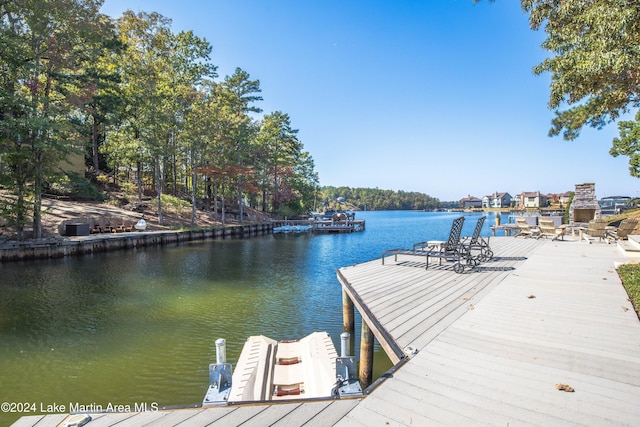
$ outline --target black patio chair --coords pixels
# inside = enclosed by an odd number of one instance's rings
[[[464,217],[460,217],[453,221],[447,242],[434,241],[430,241],[415,243],[412,249],[405,249],[399,248],[382,251],[382,265],[386,256],[394,255],[397,262],[397,256],[402,254],[406,255],[425,256],[426,260],[426,270],[429,266],[429,258],[434,258],[445,259],[446,261],[455,262],[453,268],[456,273],[462,273],[467,266],[471,268],[475,265],[470,259],[468,250],[461,243],[460,239],[462,228],[464,221]]]
[[[466,247],[467,251],[469,251],[469,258],[474,261],[476,265],[482,262],[488,261],[493,257],[493,253],[489,245],[489,237],[483,238],[480,234],[487,217],[483,216],[477,221],[473,234],[469,237],[465,237],[461,240],[461,244]],[[477,251],[477,255],[474,256],[474,251]]]

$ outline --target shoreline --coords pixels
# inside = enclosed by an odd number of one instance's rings
[[[44,259],[61,258],[69,256],[80,256],[103,252],[132,249],[151,246],[177,244],[182,242],[211,240],[221,238],[236,238],[267,234],[273,232],[273,223],[268,222],[241,225],[221,226],[206,228],[179,230],[172,230],[114,233],[93,234],[86,236],[59,236],[21,241],[10,241],[0,244],[0,263]]]

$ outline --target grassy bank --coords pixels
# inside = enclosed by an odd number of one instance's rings
[[[640,316],[640,264],[634,264],[623,264],[617,269],[622,281],[636,312]]]

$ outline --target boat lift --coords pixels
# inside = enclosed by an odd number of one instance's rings
[[[209,366],[209,386],[201,406],[217,406],[226,405],[230,402],[248,402],[295,399],[315,399],[320,398],[335,399],[344,397],[361,396],[363,392],[357,373],[357,359],[349,355],[350,341],[350,333],[341,333],[341,352],[339,357],[327,332],[315,332],[299,340],[293,341],[276,341],[264,336],[255,336],[249,337],[242,350],[236,369],[232,372],[232,365],[226,362],[226,342],[223,338],[216,340],[216,363]]]

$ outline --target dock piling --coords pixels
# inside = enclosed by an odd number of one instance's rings
[[[354,305],[352,301],[347,293],[343,287],[342,292],[342,296],[343,318],[343,330],[353,335],[355,330],[354,319]]]
[[[368,386],[372,383],[373,367],[374,343],[374,334],[365,321],[362,321],[360,356],[360,363],[359,378],[364,387]]]

